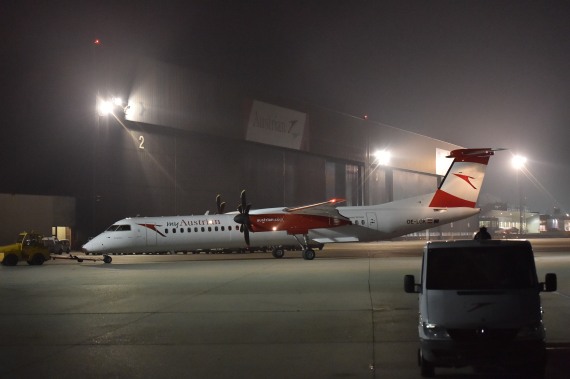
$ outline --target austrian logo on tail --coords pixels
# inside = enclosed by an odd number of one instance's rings
[[[503,149],[458,149],[451,152],[448,158],[454,158],[449,170],[432,199],[429,206],[438,208],[459,207],[464,207],[475,208],[485,174],[485,170],[490,156],[494,155],[494,151]],[[465,183],[469,186],[468,188]]]
[[[454,175],[467,182],[473,189],[477,189],[471,182],[470,180],[472,179],[476,179],[474,177],[462,174],[454,173]]]

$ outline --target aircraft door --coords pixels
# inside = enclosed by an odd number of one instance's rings
[[[146,231],[146,242],[147,246],[155,246],[157,243],[157,233],[156,231],[151,229],[151,228],[146,227],[145,229]]]
[[[367,226],[372,229],[377,230],[378,228],[376,214],[375,212],[368,212],[366,213],[367,221]]]

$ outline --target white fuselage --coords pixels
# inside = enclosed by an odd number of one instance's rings
[[[246,249],[243,233],[239,229],[240,225],[234,222],[235,213],[211,215],[127,218],[119,221],[83,246],[83,250],[88,253],[133,253],[227,249]],[[464,207],[441,209],[431,208],[427,205],[431,195],[372,206],[337,207],[339,213],[351,221],[351,225],[314,229],[310,229],[308,233],[309,240],[316,243],[366,242],[383,240],[435,227],[469,217],[479,212],[479,209]],[[264,232],[250,233],[250,247],[299,246],[299,240],[285,231]],[[249,214],[284,213],[283,208],[252,210]]]

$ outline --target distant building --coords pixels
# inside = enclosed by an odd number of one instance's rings
[[[540,231],[543,233],[570,233],[570,215],[566,213],[562,213],[560,209],[554,208],[552,215],[546,214],[540,216]]]
[[[490,233],[499,236],[505,237],[505,236],[525,234],[526,235],[539,233],[540,220],[538,212],[532,212],[525,208],[522,211],[518,208],[511,208],[505,203],[493,203],[482,206],[482,211],[479,217],[479,222],[480,226],[486,226]],[[523,221],[522,227],[521,224],[521,217]]]
[[[517,235],[521,229],[520,222],[520,209],[508,207],[506,203],[494,203],[483,206],[479,219],[480,226],[485,226],[495,234],[502,236]],[[565,233],[570,232],[570,216],[555,208],[552,215],[548,214],[540,214],[537,212],[532,212],[525,208],[522,212],[523,219],[522,234],[528,235],[533,234]]]

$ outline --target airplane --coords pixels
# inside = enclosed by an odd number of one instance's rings
[[[310,260],[315,258],[314,246],[322,246],[328,243],[357,242],[368,242],[384,240],[439,226],[470,217],[480,212],[476,205],[489,159],[495,152],[502,149],[481,148],[452,150],[448,158],[454,159],[436,192],[377,205],[363,206],[338,206],[345,199],[331,199],[325,202],[297,207],[281,207],[250,210],[251,204],[247,204],[245,191],[242,191],[237,212],[223,213],[225,204],[217,197],[217,212],[211,215],[207,212],[203,215],[128,218],[118,221],[85,244],[82,249],[86,254],[149,253],[160,251],[182,251],[243,248],[251,246],[262,247],[271,247],[274,258],[283,258],[286,247],[301,246],[303,259]]]

